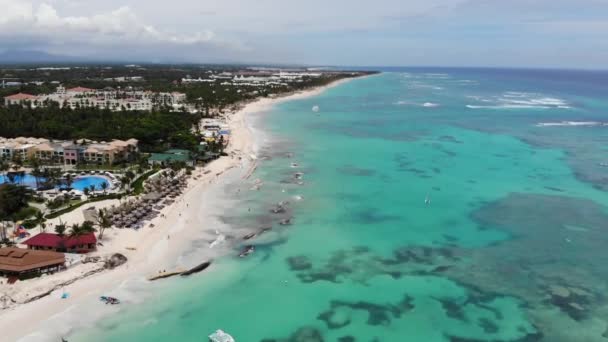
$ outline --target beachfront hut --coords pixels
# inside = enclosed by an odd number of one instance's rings
[[[65,267],[65,258],[64,254],[51,251],[43,251],[24,249],[12,247],[0,248],[0,275],[8,277],[16,277],[21,279],[46,273],[59,271]]]
[[[96,250],[97,240],[95,234],[91,232],[83,235],[71,237],[72,236],[60,236],[56,234],[48,233],[40,233],[21,243],[28,247],[28,249],[37,250],[50,250],[58,252],[77,253],[87,253]]]

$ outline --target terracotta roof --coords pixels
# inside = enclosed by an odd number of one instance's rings
[[[48,266],[60,265],[65,263],[65,258],[64,254],[51,251],[44,251],[23,249],[12,247],[8,248],[0,248],[0,270],[14,272],[22,272]]]
[[[34,148],[38,151],[40,151],[53,152],[54,150],[49,144],[45,143],[38,145]]]
[[[38,96],[33,95],[24,93],[17,93],[19,94],[10,95],[5,97],[5,99],[12,100],[33,100],[38,99]]]
[[[96,90],[94,89],[82,87],[75,87],[65,90],[68,92],[91,92]]]
[[[69,237],[67,236],[61,237],[58,235],[50,233],[40,233],[25,241],[21,243],[28,246],[59,248],[70,248],[86,244],[96,244],[97,240],[94,233],[89,233],[81,236],[75,237]]]

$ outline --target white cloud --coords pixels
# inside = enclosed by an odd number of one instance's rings
[[[0,0],[0,49],[21,48],[44,50],[53,53],[102,57],[156,58],[163,60],[268,62],[332,64],[385,64],[508,65],[518,57],[517,65],[547,63],[546,53],[554,54],[568,44],[568,49],[585,51],[580,57],[557,54],[554,59],[564,65],[578,65],[597,55],[598,48],[605,46],[608,17],[608,0],[505,0],[250,0],[96,0]]]
[[[76,43],[95,45],[93,44],[132,45],[140,46],[149,45],[168,44],[198,46],[216,46],[238,48],[239,45],[224,41],[209,29],[189,34],[176,34],[167,32],[152,25],[144,23],[130,7],[126,6],[104,13],[88,15],[61,15],[55,7],[47,3],[43,3],[36,5],[30,2],[17,0],[0,0],[0,42],[8,46],[21,40],[31,40],[45,43],[51,46],[56,45],[68,45]]]

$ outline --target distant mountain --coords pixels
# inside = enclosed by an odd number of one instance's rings
[[[72,56],[59,55],[51,54],[46,52],[33,50],[6,50],[0,54],[0,64],[27,64],[50,63],[62,63],[85,62],[89,61],[85,58]]]

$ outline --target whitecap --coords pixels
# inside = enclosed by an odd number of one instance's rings
[[[398,101],[393,104],[398,105],[405,106],[403,105],[414,106],[425,107],[429,108],[434,107],[439,107],[440,105],[436,103],[430,102],[419,103],[408,101]]]
[[[559,127],[568,126],[608,126],[608,123],[603,122],[591,121],[562,121],[558,122],[542,122],[535,125],[538,127],[550,127],[555,126]]]
[[[426,107],[438,107],[439,105],[440,104],[428,102],[426,102],[421,106]]]
[[[504,105],[482,105],[484,106],[478,105],[466,105],[467,108],[474,109],[548,109],[552,107],[542,106],[528,105],[510,104],[506,104]]]

